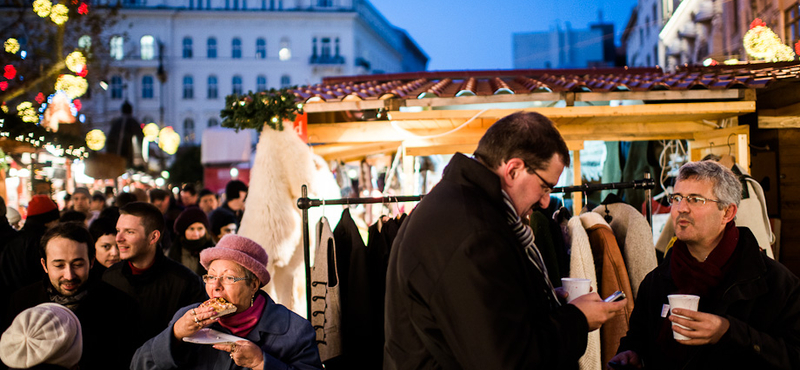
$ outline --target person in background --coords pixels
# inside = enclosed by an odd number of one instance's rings
[[[90,225],[92,221],[98,218],[101,212],[106,208],[106,203],[105,205],[106,200],[105,196],[99,191],[95,191],[92,196],[90,204],[90,217],[87,223]]]
[[[87,220],[91,218],[90,207],[91,195],[89,191],[86,187],[79,187],[75,189],[72,195],[72,210],[83,213],[86,217]]]
[[[266,268],[268,257],[262,246],[247,238],[235,235],[226,235],[216,246],[202,251],[200,255],[201,265],[209,271],[203,278],[208,296],[223,298],[236,306],[236,312],[223,317],[216,317],[216,313],[209,307],[199,307],[199,302],[176,310],[172,319],[164,329],[137,350],[131,363],[131,370],[186,369],[234,369],[245,368],[258,370],[277,369],[322,369],[314,329],[310,322],[281,305],[276,303],[261,289],[269,282],[270,276]],[[244,338],[233,343],[223,343],[212,345],[187,343],[182,339],[192,336],[205,327]]]
[[[82,327],[76,315],[63,306],[53,303],[43,303],[24,311],[15,318],[12,324],[2,335],[0,339],[0,359],[5,365],[15,369],[32,369],[71,370],[78,369],[78,364],[83,352]]]
[[[6,216],[9,223],[15,230],[20,230],[21,215],[17,209],[13,207],[7,207],[6,212]]]
[[[199,192],[198,197],[198,205],[208,216],[215,209],[219,207],[218,199],[217,195],[210,190],[204,188]]]
[[[28,214],[25,224],[16,237],[10,241],[0,257],[0,285],[5,292],[12,292],[40,280],[44,274],[41,268],[39,247],[41,239],[45,232],[58,223],[59,213],[57,205],[48,195],[34,195],[28,204]]]
[[[177,237],[168,253],[169,257],[185,266],[199,275],[203,275],[207,272],[200,263],[199,255],[201,251],[214,246],[214,242],[208,230],[210,229],[208,218],[204,212],[198,207],[189,207],[181,213],[175,222],[174,230]]]
[[[61,213],[59,220],[60,223],[69,222],[80,222],[86,224],[87,221],[85,213],[72,210],[68,210]]]
[[[203,289],[203,283],[199,276],[184,266],[166,257],[159,245],[164,229],[164,217],[154,205],[143,202],[133,202],[120,209],[121,214],[116,226],[117,230],[116,240],[122,261],[109,267],[103,275],[103,280],[131,296],[139,303],[141,318],[140,323],[130,323],[131,326],[141,328],[142,335],[139,339],[139,344],[157,334],[169,323],[172,312],[191,303],[205,301],[207,297]]]
[[[233,214],[236,218],[236,227],[238,228],[243,217],[245,201],[248,189],[247,185],[243,182],[239,180],[232,180],[226,184],[225,193],[226,200],[221,206],[215,209],[213,213],[226,212]]]
[[[64,206],[61,211],[64,212],[68,211],[73,209],[73,205],[72,198],[71,194],[67,193],[63,196]]]
[[[94,240],[95,246],[95,258],[96,262],[92,268],[92,274],[101,278],[106,269],[116,263],[121,261],[119,250],[116,241],[116,227],[117,219],[105,217],[100,217],[91,224],[89,230]]]
[[[635,368],[664,369],[800,369],[800,280],[783,265],[762,253],[752,232],[747,227],[736,227],[734,221],[742,195],[741,183],[731,170],[713,161],[688,162],[680,168],[673,192],[669,197],[676,240],[658,267],[647,275],[641,284],[631,317],[627,335],[621,339],[617,354],[611,361]],[[673,294],[690,294],[700,296],[699,311],[675,308],[670,316],[664,309],[669,304],[667,296]],[[686,336],[688,340],[674,340],[673,331]],[[684,325],[686,329],[671,324]]]
[[[445,170],[442,179],[405,220],[392,246],[387,272],[385,310],[385,344],[383,348],[383,369],[453,369],[577,369],[579,359],[586,350],[588,332],[596,330],[625,307],[626,300],[606,304],[596,292],[577,297],[568,304],[555,292],[529,226],[524,221],[537,207],[548,207],[551,192],[570,159],[566,143],[550,120],[538,113],[518,112],[500,119],[489,128],[480,140],[472,158],[456,153]]]
[[[182,207],[196,206],[198,202],[198,194],[196,189],[194,185],[190,184],[185,184],[181,189],[179,194],[181,202]]]
[[[122,208],[129,203],[135,202],[137,201],[137,197],[135,194],[127,192],[122,192],[117,195],[114,202],[114,206],[119,207],[117,208]]]
[[[11,210],[14,208],[6,208],[5,198],[0,197],[0,256],[5,248],[8,242],[17,236],[18,232],[12,225],[7,215],[9,214],[9,210]]]
[[[110,186],[106,186],[104,195],[106,199],[105,202],[107,207],[109,207],[114,205],[115,197],[115,191],[114,187]]]
[[[210,227],[211,235],[215,242],[218,242],[224,235],[237,233],[237,220],[234,214],[226,211],[218,212],[215,211],[211,213],[210,220],[211,229]]]
[[[165,228],[164,233],[161,239],[161,245],[164,250],[168,252],[170,249],[176,237],[174,234],[174,221],[181,212],[174,203],[174,198],[171,193],[162,189],[154,188],[155,189],[150,189],[149,194],[150,203],[157,207],[162,214],[165,222]]]
[[[24,287],[10,296],[8,313],[4,327],[19,313],[28,308],[47,302],[57,303],[64,306],[76,314],[83,329],[83,355],[80,361],[80,369],[119,369],[127,367],[135,347],[134,335],[109,335],[109,325],[123,318],[134,320],[138,317],[137,307],[133,299],[117,289],[91,276],[90,270],[94,260],[94,241],[82,223],[70,222],[57,225],[49,230],[42,238],[40,267],[46,273],[46,277],[40,281]],[[138,329],[134,327],[128,331],[133,333]]]

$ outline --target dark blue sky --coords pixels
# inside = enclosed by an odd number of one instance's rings
[[[559,23],[563,29],[568,21],[574,29],[586,29],[590,23],[597,23],[599,10],[603,11],[603,19],[614,23],[617,43],[637,1],[632,0],[423,0],[369,0],[391,23],[398,27],[405,29],[430,58],[427,70],[512,69],[512,33],[518,33],[551,30]]]

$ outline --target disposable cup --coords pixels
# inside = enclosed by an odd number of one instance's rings
[[[568,295],[567,302],[570,302],[575,299],[583,295],[590,293],[591,279],[571,278],[562,278],[562,287],[567,291]]]
[[[696,311],[698,310],[700,297],[696,295],[676,294],[674,295],[668,295],[668,299],[670,307],[670,313],[672,316],[672,309],[677,308],[686,309]],[[689,340],[690,338],[678,333],[673,330],[673,337],[677,340]],[[673,322],[671,326],[679,326],[685,329],[692,330],[684,326]],[[675,316],[689,320],[689,318],[681,315],[675,315]]]

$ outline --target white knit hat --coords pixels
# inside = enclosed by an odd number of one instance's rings
[[[11,368],[29,368],[43,363],[63,366],[69,368],[74,367],[79,361],[82,354],[82,332],[80,322],[73,312],[61,305],[53,303],[44,303],[37,306],[27,309],[16,316],[12,324],[2,335],[0,339],[0,360]]]

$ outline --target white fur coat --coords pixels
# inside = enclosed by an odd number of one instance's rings
[[[315,158],[310,148],[290,129],[279,131],[264,127],[257,146],[254,165],[252,169],[244,214],[238,234],[252,239],[262,245],[269,257],[267,268],[271,275],[271,281],[264,289],[276,301],[303,317],[307,315],[305,264],[303,251],[301,210],[297,206],[297,199],[301,197],[301,185],[307,184],[310,198],[328,195],[338,199],[338,188],[329,169],[323,160]],[[319,218],[310,216],[322,212],[317,209],[309,214],[309,223],[313,225]],[[334,226],[338,221],[339,212],[329,218]],[[314,255],[314,244],[309,254]]]

